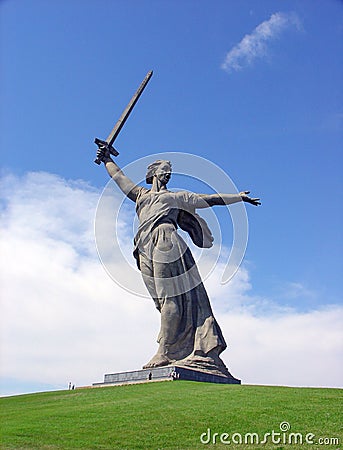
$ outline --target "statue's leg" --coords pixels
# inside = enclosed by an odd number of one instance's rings
[[[155,304],[157,309],[162,313],[162,308],[165,312],[168,308],[163,307],[167,304],[163,300],[163,298],[159,297],[156,288],[156,286],[152,261],[147,258],[143,255],[140,255],[140,269],[142,274],[143,280]],[[157,352],[154,356],[143,368],[147,368],[156,367],[167,365],[172,361],[168,358],[165,353],[165,345],[161,343],[159,338],[159,347]]]
[[[146,286],[148,291],[154,302],[156,307],[160,312],[161,310],[161,305],[159,299],[157,295],[153,273],[152,265],[150,261],[142,255],[140,255],[140,268],[143,280]]]
[[[171,346],[175,347],[174,346],[177,340],[179,331],[179,325],[180,315],[179,306],[175,298],[167,298],[169,297],[163,299],[162,303],[161,312],[161,324],[159,336],[159,348],[158,353],[165,355],[169,359],[173,359],[169,351]]]

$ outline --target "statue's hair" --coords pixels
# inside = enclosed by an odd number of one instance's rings
[[[156,160],[147,167],[146,179],[146,183],[148,184],[152,184],[153,182],[153,177],[158,167],[163,163],[168,163],[170,166],[171,167],[172,165],[170,161],[164,160]]]

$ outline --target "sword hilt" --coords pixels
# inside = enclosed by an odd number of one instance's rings
[[[101,140],[97,138],[96,137],[94,141],[100,150],[107,150],[110,154],[114,156],[118,156],[119,154],[119,152],[111,145],[106,141]],[[100,165],[102,161],[102,159],[98,157],[93,161],[97,164]]]

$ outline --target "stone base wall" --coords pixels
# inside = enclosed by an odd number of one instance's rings
[[[104,381],[99,383],[93,383],[93,386],[102,386],[120,384],[139,383],[145,381],[179,380],[178,379],[184,380],[215,383],[228,384],[241,384],[241,380],[237,379],[232,376],[222,376],[209,373],[204,371],[187,368],[174,365],[126,372],[122,372],[104,375]]]

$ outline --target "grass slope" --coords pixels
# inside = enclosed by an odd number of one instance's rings
[[[340,409],[342,402],[342,390],[332,389],[223,385],[177,381],[69,391],[58,391],[1,398],[1,448],[7,449],[166,449],[236,448],[245,449],[338,448],[342,445],[342,419]],[[270,441],[264,445],[247,445],[234,443],[224,446],[216,436],[216,444],[202,444],[199,436],[210,428],[212,440],[214,433],[243,434],[257,432],[262,439],[264,433],[275,431],[280,433],[279,424],[285,420],[292,426],[289,432],[313,433],[315,443],[320,438],[339,438],[340,445],[314,445],[274,444]]]

